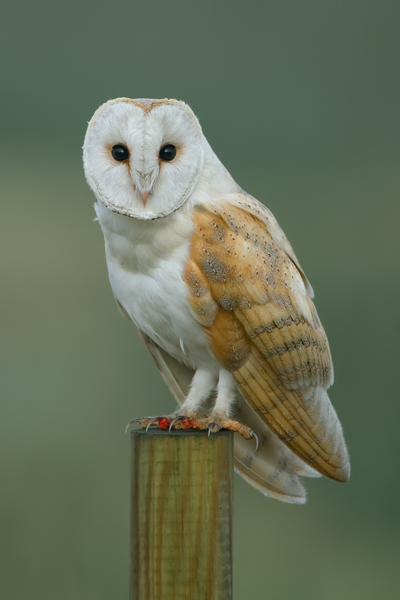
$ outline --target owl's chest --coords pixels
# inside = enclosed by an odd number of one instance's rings
[[[172,356],[194,368],[210,360],[210,353],[204,330],[194,317],[187,300],[188,291],[182,276],[190,251],[190,242],[193,228],[190,223],[180,222],[180,227],[164,230],[159,226],[153,231],[150,223],[143,223],[137,235],[108,228],[101,222],[106,244],[106,255],[110,281],[113,292],[118,301],[138,328],[149,336]]]

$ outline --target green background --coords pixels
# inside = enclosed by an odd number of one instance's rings
[[[1,141],[0,148],[1,224],[1,415],[0,422],[1,522],[0,593],[5,600],[40,599],[108,600],[128,597],[129,439],[123,428],[131,417],[169,412],[175,405],[132,326],[119,316],[108,284],[102,237],[92,206],[94,198],[84,179],[80,155],[87,121],[99,105],[112,97],[177,97],[192,106],[211,145],[238,183],[270,207],[288,236],[316,292],[316,304],[329,337],[334,358],[336,381],[330,395],[343,423],[352,459],[352,479],[345,485],[326,480],[305,480],[309,494],[306,506],[293,506],[266,499],[235,476],[234,598],[332,600],[400,598],[399,489],[398,433],[400,417],[398,391],[400,318],[399,313],[399,106],[399,5],[397,0],[230,1],[168,2],[4,0],[1,19]]]

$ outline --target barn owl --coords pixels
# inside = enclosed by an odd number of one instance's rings
[[[329,344],[312,301],[313,291],[289,243],[271,212],[239,187],[211,149],[192,110],[185,103],[171,99],[158,100],[118,98],[101,105],[89,123],[84,144],[84,167],[87,180],[96,197],[95,209],[104,237],[109,279],[120,313],[135,324],[180,408],[170,416],[138,419],[143,426],[190,427],[215,431],[225,427],[242,435],[234,435],[235,470],[249,483],[269,497],[292,503],[304,503],[306,495],[298,476],[315,477],[321,474],[341,482],[349,478],[349,461],[340,423],[326,391],[334,380]],[[257,436],[258,445],[248,440]]]

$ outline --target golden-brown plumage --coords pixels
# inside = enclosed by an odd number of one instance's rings
[[[340,426],[325,391],[332,381],[332,364],[328,342],[310,297],[312,291],[301,270],[289,244],[277,228],[275,238],[267,226],[271,218],[270,229],[274,230],[273,217],[252,199],[243,194],[235,205],[219,201],[218,208],[212,205],[199,205],[194,208],[195,226],[191,244],[190,257],[185,270],[184,279],[188,286],[188,300],[198,320],[207,330],[212,351],[223,367],[231,372],[240,390],[263,420],[295,453],[319,472],[334,479],[343,481],[348,478],[347,454],[339,430]]]

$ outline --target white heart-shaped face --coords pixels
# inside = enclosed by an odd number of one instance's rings
[[[105,103],[96,111],[89,124],[84,143],[84,165],[87,181],[98,199],[114,212],[140,219],[153,219],[166,216],[183,205],[190,195],[199,179],[204,165],[203,139],[200,126],[195,116],[188,106],[175,100],[154,100],[118,98]],[[169,147],[168,151],[160,152],[165,146],[174,146],[176,153]]]

